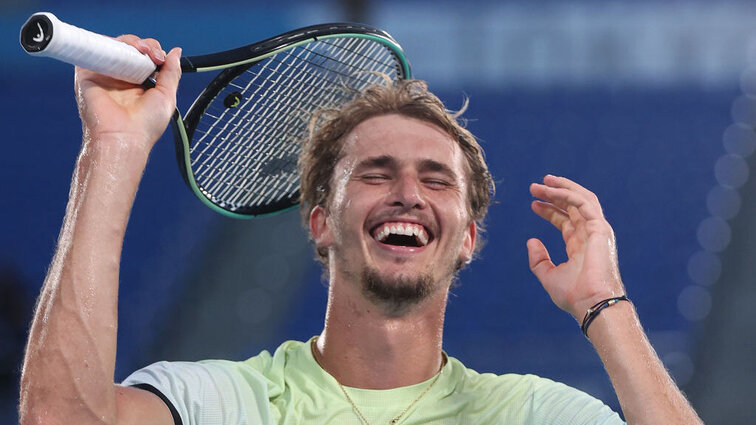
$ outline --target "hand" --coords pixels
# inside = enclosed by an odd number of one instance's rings
[[[181,74],[179,62],[181,48],[175,48],[166,56],[158,42],[152,39],[141,39],[133,35],[124,35],[116,39],[133,46],[143,53],[148,54],[156,65],[162,65],[155,87],[150,89],[110,78],[82,68],[76,68],[75,85],[77,102],[85,133],[85,140],[98,140],[105,136],[116,136],[117,139],[134,143],[149,151],[164,131],[175,108],[177,87]]]
[[[572,315],[577,321],[582,321],[587,309],[602,300],[625,294],[618,268],[616,246],[613,230],[605,219],[597,196],[578,184],[566,178],[547,175],[541,184],[535,183],[530,186],[531,194],[538,199],[530,205],[536,214],[552,223],[561,232],[565,242],[568,261],[557,266],[551,261],[548,251],[540,240],[534,238],[527,241],[530,268],[539,280],[555,304]]]

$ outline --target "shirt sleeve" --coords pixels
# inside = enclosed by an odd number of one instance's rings
[[[566,385],[543,378],[538,378],[535,382],[532,395],[534,424],[545,425],[624,425],[625,423],[619,415],[601,401],[586,393]]]
[[[159,362],[134,372],[121,383],[126,386],[151,387],[150,391],[157,390],[173,413],[181,419],[175,425],[268,425],[272,423],[268,397],[267,382],[260,374],[253,370],[239,370],[242,366],[232,362],[218,361],[196,362]]]

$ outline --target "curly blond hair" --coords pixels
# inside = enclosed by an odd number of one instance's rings
[[[305,141],[299,163],[301,176],[300,191],[300,212],[304,227],[308,227],[309,215],[314,206],[326,207],[330,199],[332,175],[335,165],[341,157],[344,138],[359,124],[377,115],[397,114],[426,121],[439,127],[457,141],[465,157],[468,184],[467,195],[468,214],[482,232],[483,224],[495,187],[492,177],[485,161],[483,150],[475,138],[464,126],[465,122],[461,117],[467,106],[467,100],[459,111],[453,112],[446,109],[440,99],[429,91],[426,82],[418,80],[400,80],[393,82],[389,81],[385,84],[379,84],[369,87],[339,109],[324,109],[315,114],[310,125],[310,138]],[[325,261],[328,253],[318,249],[319,260]],[[476,252],[480,247],[480,243],[476,243]]]

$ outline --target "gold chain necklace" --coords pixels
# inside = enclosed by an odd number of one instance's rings
[[[446,363],[446,357],[444,354],[441,366],[432,382],[427,386],[423,392],[416,397],[399,415],[392,419],[389,423],[391,425],[397,424],[402,417],[424,396],[427,394],[440,378],[443,367]],[[366,425],[371,425],[362,413],[356,404],[349,395],[344,386],[337,380],[336,381],[339,387],[361,420]],[[319,363],[315,354],[315,343],[317,339],[314,339],[311,344],[311,350],[316,363]]]

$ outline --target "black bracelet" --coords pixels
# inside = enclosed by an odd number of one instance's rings
[[[587,310],[586,314],[583,320],[581,325],[581,329],[584,335],[588,338],[587,331],[588,327],[603,309],[610,306],[615,304],[620,301],[626,301],[630,302],[626,295],[610,298],[599,302]]]

